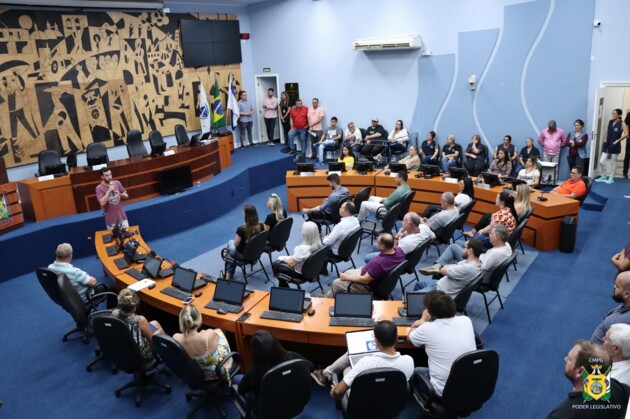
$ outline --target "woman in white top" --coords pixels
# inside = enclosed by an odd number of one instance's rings
[[[302,266],[308,257],[322,247],[318,227],[314,222],[308,221],[303,224],[302,231],[302,235],[303,239],[302,243],[295,247],[292,256],[279,256],[278,261],[292,267],[296,273],[301,273]],[[288,283],[279,277],[279,287],[289,287]],[[277,268],[275,265],[274,269],[277,273]]]
[[[518,179],[526,181],[528,186],[534,187],[538,185],[540,177],[540,173],[537,166],[537,158],[534,156],[530,156],[527,160],[524,168],[519,171],[518,175]]]
[[[388,136],[386,146],[382,153],[386,156],[392,151],[402,151],[405,147],[404,143],[409,140],[409,136],[408,132],[404,127],[402,120],[397,120],[395,125],[395,129],[390,132]],[[375,156],[375,160],[381,160],[383,156],[379,154]]]

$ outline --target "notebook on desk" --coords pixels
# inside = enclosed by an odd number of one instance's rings
[[[378,352],[378,348],[376,342],[373,329],[365,330],[346,332],[345,336],[346,338],[348,353],[351,366],[354,367],[360,359]]]

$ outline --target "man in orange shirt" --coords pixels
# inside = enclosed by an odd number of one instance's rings
[[[578,199],[586,194],[586,186],[582,178],[582,169],[579,165],[572,168],[570,174],[570,178],[559,186],[553,189],[552,193],[569,197],[569,198]]]

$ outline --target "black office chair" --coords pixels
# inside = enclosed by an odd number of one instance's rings
[[[498,375],[499,359],[497,352],[490,350],[476,350],[464,354],[457,358],[453,363],[441,397],[437,396],[430,381],[421,375],[414,374],[411,380],[412,394],[421,412],[421,417],[445,418],[465,417],[480,409],[486,401],[490,399],[493,395]]]
[[[513,261],[514,269],[517,270],[517,258],[516,254],[517,246],[520,244],[522,251],[524,255],[524,250],[521,241],[521,237],[524,229],[529,219],[530,218],[524,216],[513,231],[511,235],[509,236],[508,241],[510,245],[515,256]]]
[[[151,155],[161,155],[164,151],[166,147],[166,144],[160,132],[155,130],[150,132],[149,137],[149,141],[151,149]]]
[[[106,359],[112,363],[116,368],[134,376],[133,380],[115,390],[115,396],[120,397],[123,390],[133,387],[138,387],[135,403],[136,407],[140,406],[142,396],[146,387],[155,386],[163,388],[166,394],[170,394],[171,390],[170,386],[156,381],[155,376],[164,371],[154,371],[158,364],[155,358],[144,359],[138,345],[135,341],[129,328],[122,320],[109,316],[102,316],[94,319],[93,324],[95,337],[102,352]]]
[[[154,350],[168,368],[183,381],[187,384],[192,391],[186,393],[186,400],[189,401],[194,397],[202,398],[202,402],[193,407],[186,415],[189,419],[201,408],[210,404],[220,413],[222,417],[227,417],[225,413],[215,401],[220,398],[231,396],[228,382],[239,372],[241,364],[241,356],[236,352],[231,352],[214,368],[218,379],[206,381],[204,372],[196,361],[191,358],[183,347],[171,337],[165,334],[154,335],[153,342]],[[231,360],[231,367],[226,372],[226,363]]]
[[[369,199],[371,192],[372,187],[371,186],[367,186],[360,191],[356,194],[354,195],[353,200],[353,201],[356,211],[359,211],[362,203],[367,200]]]
[[[328,255],[327,262],[333,265],[337,273],[337,278],[339,275],[338,263],[351,261],[353,268],[356,268],[352,255],[357,246],[357,245],[362,233],[362,229],[357,229],[342,239],[338,249],[337,254],[332,253]]]
[[[278,264],[277,278],[286,282],[295,284],[301,290],[301,285],[307,282],[317,282],[318,287],[314,289],[323,289],[319,276],[325,264],[329,251],[329,246],[324,246],[310,255],[305,261],[299,274],[293,268],[285,264]]]
[[[260,385],[260,390],[255,405],[251,405],[244,397],[239,394],[237,385],[232,386],[235,405],[242,418],[273,419],[290,419],[300,414],[310,399],[312,386],[310,380],[310,366],[308,362],[302,359],[294,359],[279,364],[270,369],[262,378]]]
[[[587,176],[582,176],[582,180],[584,181],[586,188],[586,192],[583,196],[578,199],[579,203],[580,207],[581,206],[588,195],[589,194],[593,184],[593,180],[591,177]]]
[[[462,225],[468,214],[463,213],[458,215],[458,216],[436,233],[436,238],[431,242],[431,246],[435,246],[438,252],[438,255],[442,255],[439,246],[440,245],[449,245],[452,239],[454,242],[454,233],[458,225]]]
[[[498,299],[502,310],[504,307],[500,296],[499,289],[500,283],[502,279],[507,273],[508,267],[512,264],[515,257],[516,257],[516,253],[512,253],[512,255],[499,265],[494,271],[486,273],[483,278],[478,284],[478,286],[473,290],[483,295],[488,321],[490,324],[492,323],[489,310],[489,305],[496,299]],[[496,295],[488,302],[485,293],[490,291],[495,292]]]
[[[459,221],[454,230],[458,230],[462,233],[457,239],[453,238],[453,242],[457,241],[464,236],[464,227],[469,216],[477,201],[476,199],[473,199],[459,209],[460,214],[465,214],[465,217]]]
[[[241,268],[244,277],[244,281],[247,283],[246,265],[250,265],[253,272],[253,267],[258,261],[266,277],[267,281],[269,281],[269,277],[261,260],[261,256],[264,251],[266,242],[269,235],[268,231],[262,231],[250,239],[245,246],[242,256],[234,257],[234,253],[230,252],[226,247],[222,251],[222,257],[225,262],[230,262]]]
[[[264,253],[268,253],[270,264],[274,263],[271,256],[273,252],[285,250],[288,256],[289,252],[286,247],[286,244],[289,238],[293,224],[293,218],[285,218],[276,224],[274,228],[272,229],[264,248]]]
[[[467,304],[475,289],[478,285],[479,281],[481,281],[485,274],[482,270],[479,274],[462,289],[461,289],[453,299],[455,303],[457,312],[467,314],[466,309]]]
[[[337,151],[339,151],[343,142],[341,139],[340,140],[335,142],[335,144],[326,146],[324,148],[324,155],[327,156],[330,154],[330,157],[326,157],[326,160],[335,160],[336,158],[335,156]]]
[[[47,168],[63,165],[62,164],[59,152],[56,150],[44,150],[38,153],[38,174],[35,176],[42,176],[46,175]],[[65,172],[65,168],[64,170],[61,172]]]
[[[415,277],[413,278],[405,284],[403,284],[402,277],[399,279],[402,292],[404,294],[406,287],[415,281],[419,282],[419,278],[417,272],[416,266],[420,261],[423,255],[431,244],[431,240],[427,239],[416,246],[417,247],[406,255],[407,264],[403,273],[408,274],[414,274]]]
[[[404,260],[387,273],[384,279],[380,283],[378,288],[374,294],[374,298],[378,300],[388,300],[392,299],[392,293],[397,284],[399,280],[401,275],[405,269],[407,264],[407,260]],[[348,287],[348,292],[350,292],[350,287]],[[404,292],[404,288],[402,291]]]
[[[397,148],[393,149],[389,146],[389,151],[388,162],[393,162],[394,160],[394,156],[400,156],[408,152],[409,148],[410,142],[409,140],[403,142],[403,148]]]
[[[405,215],[409,212],[411,204],[412,204],[416,192],[412,190],[412,191],[405,195],[400,202],[401,206],[399,212],[397,221],[403,222],[402,221]],[[395,228],[397,229],[396,225],[395,223]]]
[[[77,153],[75,152],[71,152],[67,154],[66,159],[66,164],[68,168],[69,169],[78,167],[77,166]]]
[[[177,142],[178,145],[188,145],[190,142],[188,135],[184,126],[180,124],[179,124],[174,127],[174,132]]]
[[[53,271],[47,268],[39,268],[35,271],[38,280],[40,284],[48,296],[54,303],[58,305],[62,308],[67,311],[64,306],[62,301],[61,294],[57,280],[58,280],[58,275]],[[66,335],[63,340],[66,341],[68,336]],[[74,332],[70,332],[69,334]]]
[[[93,166],[89,163],[97,158],[99,160],[104,159],[104,163],[109,163],[109,159],[106,146],[102,143],[92,143],[87,146],[86,154],[87,160],[88,165]]]
[[[137,130],[130,130],[127,135],[127,141],[126,146],[129,157],[143,157],[148,155],[146,148],[142,139],[141,132]]]
[[[337,404],[337,408],[341,410],[344,418],[354,419],[373,418],[395,418],[402,412],[409,396],[409,386],[406,377],[402,371],[391,368],[374,368],[362,372],[356,376],[352,384],[351,391],[347,392]],[[334,373],[332,382],[339,383],[338,377]]]
[[[361,221],[361,225],[362,233],[360,238],[358,251],[360,252],[361,243],[363,238],[371,237],[371,245],[374,241],[374,238],[383,233],[391,233],[393,229],[401,207],[401,202],[391,207],[386,213],[382,220],[373,221],[371,220],[365,220]]]

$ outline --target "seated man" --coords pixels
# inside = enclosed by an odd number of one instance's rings
[[[341,128],[337,127],[337,119],[334,115],[330,121],[330,126],[322,135],[319,141],[315,144],[317,147],[317,154],[320,167],[324,165],[324,152],[326,147],[332,147],[338,144],[342,141],[342,132]]]
[[[375,156],[380,153],[384,146],[385,142],[387,138],[387,132],[379,122],[378,118],[374,117],[371,121],[371,125],[366,129],[366,134],[364,140],[365,140],[364,144],[360,150],[360,153],[365,156]]]
[[[448,173],[450,167],[456,167],[460,156],[462,152],[461,147],[455,141],[455,135],[448,135],[446,140],[446,144],[442,147],[442,157],[441,161],[442,165],[442,173]]]
[[[103,284],[98,284],[96,278],[88,274],[84,271],[72,265],[73,250],[71,245],[67,243],[63,243],[57,246],[55,254],[56,258],[54,262],[47,267],[58,275],[63,274],[67,276],[73,286],[79,294],[84,302],[88,303],[88,294],[96,293],[92,290],[98,285],[102,288],[95,292],[109,292],[117,293],[114,287]],[[117,297],[113,295],[107,297],[107,308],[113,308],[117,306]]]
[[[508,242],[509,235],[506,226],[498,224],[491,230],[490,239],[493,247],[479,256],[482,270],[488,273],[493,271],[512,254],[512,249]],[[436,261],[434,265],[418,270],[424,275],[435,275],[439,274],[442,267],[452,260],[458,262],[463,260],[463,251],[462,247],[456,244],[451,244]]]
[[[614,289],[612,298],[616,302],[621,304],[608,313],[604,319],[603,319],[592,334],[591,341],[602,344],[608,328],[613,324],[618,323],[625,323],[630,324],[630,271],[626,271],[618,274],[614,283]]]
[[[333,298],[337,292],[376,292],[382,281],[393,268],[405,259],[404,252],[399,248],[395,248],[393,236],[389,233],[383,233],[377,237],[378,250],[381,253],[360,269],[350,269],[340,274],[340,278],[334,280],[332,284],[331,288],[328,292],[320,294],[320,297],[324,297]]]
[[[407,183],[408,177],[408,173],[405,171],[400,171],[395,178],[396,185],[397,185],[396,189],[392,192],[388,198],[372,196],[366,201],[362,201],[358,216],[359,222],[367,219],[370,213],[377,213],[381,207],[388,211],[393,206],[402,201],[402,200],[411,190]]]
[[[403,217],[402,224],[402,228],[398,231],[394,237],[394,242],[395,246],[401,248],[406,255],[413,251],[419,245],[425,241],[434,239],[435,235],[428,225],[422,222],[421,216],[414,212],[409,212]],[[374,251],[365,255],[364,258],[365,263],[367,263],[374,258],[378,256],[379,253],[376,244],[373,249]]]
[[[425,309],[421,318],[415,322],[409,329],[408,340],[416,347],[424,346],[428,359],[428,367],[416,367],[414,374],[419,374],[429,379],[437,395],[441,397],[453,363],[458,357],[465,353],[476,350],[475,336],[471,320],[466,316],[456,316],[456,307],[453,299],[441,291],[434,290],[424,295],[424,303]]]
[[[615,379],[621,383],[630,386],[630,325],[622,323],[618,323],[610,326],[605,336],[603,346],[611,357],[613,363],[610,377]]]
[[[414,365],[413,359],[408,355],[402,355],[394,349],[397,339],[397,327],[392,321],[384,320],[376,323],[374,327],[374,337],[379,351],[371,355],[364,357],[357,362],[354,368],[351,368],[349,357],[347,352],[324,370],[316,370],[311,373],[311,377],[321,386],[324,387],[331,383],[331,378],[333,373],[339,375],[343,374],[343,380],[336,384],[332,384],[331,389],[331,396],[337,400],[342,398],[345,393],[352,385],[353,380],[360,373],[369,369],[386,367],[398,369],[404,373],[408,380],[413,373]]]
[[[444,192],[441,196],[440,204],[443,210],[433,215],[428,219],[423,219],[423,221],[427,223],[430,229],[437,235],[439,235],[442,229],[452,221],[459,216],[459,211],[455,205],[455,197],[452,192]]]
[[[583,171],[580,166],[576,166],[571,169],[570,178],[559,186],[553,189],[552,192],[554,194],[566,196],[570,198],[576,199],[580,198],[586,194],[586,185],[582,179],[582,175]]]
[[[483,245],[481,241],[471,237],[462,248],[462,257],[465,259],[455,264],[448,264],[441,267],[439,273],[444,276],[437,281],[429,279],[421,281],[415,285],[414,290],[421,290],[425,293],[436,289],[444,292],[454,299],[463,288],[476,278],[481,274],[481,262],[479,258],[483,250]]]
[[[339,211],[340,215],[340,222],[335,225],[330,233],[322,238],[322,241],[325,246],[330,246],[330,249],[333,254],[338,254],[339,247],[344,238],[345,238],[351,233],[360,228],[358,220],[354,215],[355,207],[351,201],[347,201],[341,206]]]
[[[347,128],[344,133],[344,139],[345,143],[344,144],[351,148],[354,153],[358,153],[362,145],[362,134],[360,130],[361,129],[357,129],[354,123],[351,122],[347,124]]]
[[[609,381],[610,389],[610,400],[586,400],[584,395],[591,387],[585,385],[584,373],[589,374],[606,374],[612,363],[610,357],[604,348],[599,344],[584,340],[578,340],[565,358],[565,375],[571,383],[573,392],[569,393],[568,398],[555,407],[547,417],[549,419],[582,418],[621,418],[625,416],[630,393],[630,389],[613,378]]]
[[[327,176],[327,181],[329,182],[329,186],[332,190],[331,194],[324,200],[322,204],[312,208],[303,208],[302,211],[305,215],[308,221],[313,221],[320,226],[322,221],[330,218],[338,203],[349,196],[349,192],[347,188],[341,186],[339,174],[333,173]]]

